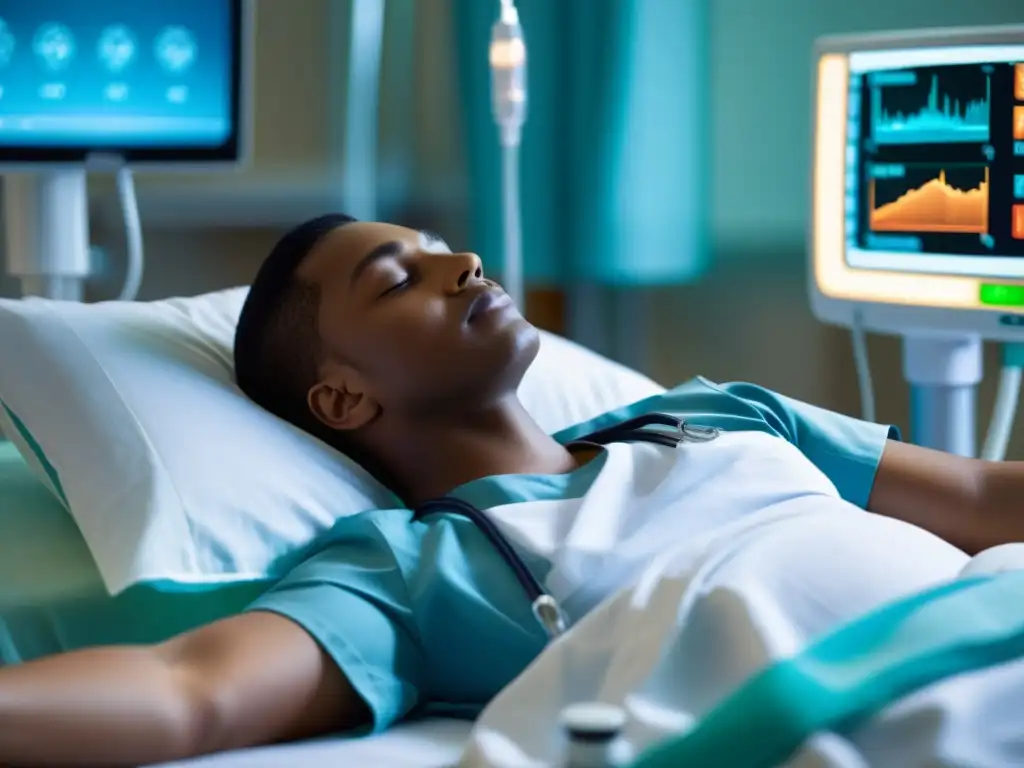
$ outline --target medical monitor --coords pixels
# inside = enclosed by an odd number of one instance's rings
[[[28,165],[74,165],[109,156],[134,165],[214,165],[239,162],[243,159],[248,20],[246,0],[0,0],[0,164],[10,170],[23,170]]]
[[[960,331],[989,338],[1018,339],[1024,337],[1024,27],[924,32],[823,39],[816,45],[811,227],[809,241],[811,296],[815,314],[827,321],[849,326],[856,311],[867,327],[887,332]]]

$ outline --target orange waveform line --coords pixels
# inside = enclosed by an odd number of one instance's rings
[[[875,179],[869,184],[869,223],[871,230],[879,232],[937,232],[982,234],[988,232],[989,180],[989,167],[984,168],[984,178],[976,188],[961,190],[949,185],[943,168],[936,178],[929,180],[919,187],[908,191],[894,201],[875,208]]]

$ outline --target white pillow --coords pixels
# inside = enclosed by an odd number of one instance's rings
[[[233,382],[232,339],[246,291],[245,287],[201,296],[144,303],[81,304],[34,299],[0,301],[0,425],[42,481],[65,503],[78,525],[112,594],[136,582],[171,581],[182,588],[277,575],[295,554],[340,516],[396,504],[394,496],[335,450],[260,409],[244,397]],[[521,387],[525,405],[545,429],[552,432],[663,390],[649,379],[556,336],[545,334],[539,358]]]

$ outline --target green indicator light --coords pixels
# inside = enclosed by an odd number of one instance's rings
[[[1024,306],[1024,285],[1012,285],[986,284],[982,283],[980,287],[980,302],[985,305],[1002,306]]]

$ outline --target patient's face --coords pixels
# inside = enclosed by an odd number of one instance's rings
[[[514,392],[540,346],[538,334],[495,283],[486,279],[478,256],[468,253],[452,253],[441,240],[412,229],[379,223],[359,222],[335,229],[320,241],[300,270],[300,276],[319,285],[321,293],[319,328],[326,359],[324,372],[368,390],[385,414],[440,411],[444,408],[483,405],[487,399]]]

